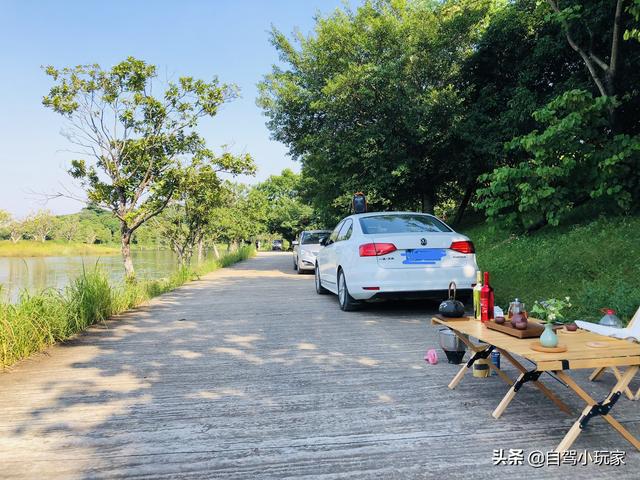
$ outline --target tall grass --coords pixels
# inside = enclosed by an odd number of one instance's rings
[[[135,282],[112,286],[103,272],[97,267],[90,271],[86,271],[79,277],[74,280],[62,291],[50,289],[37,294],[23,293],[16,304],[0,303],[0,366],[6,367],[57,342],[66,340],[94,323],[103,321],[111,316],[133,308],[154,297],[167,292],[205,273],[228,266],[253,256],[255,252],[252,247],[243,247],[237,251],[224,255],[218,260],[208,261],[192,269],[184,268],[180,269],[167,278]]]
[[[76,242],[67,242],[52,240],[41,242],[30,240],[23,240],[14,244],[8,240],[0,241],[0,257],[33,257],[56,256],[83,255],[117,255],[120,251],[120,247],[116,245],[92,244],[87,244]]]
[[[599,309],[607,307],[617,310],[623,320],[629,320],[640,304],[640,217],[614,217],[588,220],[578,224],[554,228],[546,228],[534,234],[517,236],[497,230],[486,224],[460,230],[469,235],[476,245],[479,267],[490,272],[498,304],[504,307],[517,296],[530,305],[536,300],[571,296],[573,306],[570,316],[574,319],[598,320],[602,315]]]

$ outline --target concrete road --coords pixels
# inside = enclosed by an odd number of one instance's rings
[[[527,384],[499,421],[489,415],[507,388],[498,378],[476,379],[468,375],[455,392],[445,387],[458,368],[441,361],[436,367],[424,364],[424,350],[437,345],[436,331],[427,321],[434,305],[394,304],[371,306],[354,313],[341,313],[334,295],[316,296],[311,275],[296,275],[288,253],[262,254],[232,268],[221,270],[89,331],[75,340],[24,362],[0,377],[0,478],[213,478],[236,479],[267,478],[436,478],[440,479],[503,478],[638,478],[640,456],[601,419],[595,418],[574,447],[579,450],[627,450],[625,466],[550,467],[536,470],[527,466],[492,466],[493,448],[524,449],[525,458],[532,450],[551,451],[575,419],[563,414]],[[640,435],[640,403],[621,399],[613,412],[635,435]],[[544,381],[574,408],[583,406],[565,388],[547,376]],[[600,398],[614,380],[609,376],[587,388]]]

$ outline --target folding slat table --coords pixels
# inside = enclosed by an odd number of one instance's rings
[[[600,416],[636,448],[640,451],[640,441],[609,414],[611,410],[640,368],[640,344],[606,337],[582,330],[577,333],[559,333],[560,343],[567,346],[567,351],[560,353],[546,353],[533,350],[531,346],[540,340],[536,338],[520,339],[495,330],[490,329],[471,316],[458,319],[447,319],[437,316],[432,318],[432,324],[449,328],[468,346],[473,354],[468,362],[462,366],[449,385],[451,389],[455,388],[476,360],[488,357],[493,350],[497,351],[520,371],[518,378],[513,383],[506,374],[490,363],[489,367],[497,372],[502,380],[511,385],[507,393],[492,414],[495,419],[500,417],[524,383],[531,382],[538,388],[562,410],[570,414],[570,409],[555,395],[538,380],[542,372],[552,372],[587,404],[579,417],[556,448],[556,452],[563,452],[569,449],[579,435],[581,431],[593,417]],[[570,370],[601,368],[608,367],[628,367],[604,399],[598,402],[579,386],[569,374]],[[515,356],[521,357],[533,362],[535,368],[529,370],[518,361]],[[594,343],[605,346],[597,348],[587,345]],[[473,342],[470,337],[477,339],[480,343]]]

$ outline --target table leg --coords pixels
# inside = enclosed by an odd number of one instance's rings
[[[594,381],[598,379],[602,374],[606,372],[607,368],[610,368],[617,380],[621,380],[620,379],[622,375],[620,371],[617,367],[614,366],[610,367],[604,367],[596,368],[592,373],[589,378],[590,381]],[[639,397],[633,393],[629,387],[627,387],[623,390],[625,394],[629,400],[635,400]]]
[[[541,372],[534,374],[535,370],[530,372],[508,352],[498,349],[505,358],[521,372],[521,374],[513,385],[520,384],[516,389],[510,389],[493,413],[493,417],[497,419],[500,417],[523,383],[530,381],[533,381],[535,386],[562,411],[568,414],[572,414],[572,410],[563,402],[547,387],[538,379]]]
[[[624,388],[624,392],[628,399],[631,400],[635,400],[635,397],[630,388],[628,386]],[[619,382],[622,378],[622,374],[618,368],[614,366],[615,367],[611,367],[611,369],[614,375]]]
[[[534,385],[543,393],[562,411],[568,415],[570,415],[573,413],[570,407],[560,400],[551,390],[538,380],[534,380]]]
[[[476,345],[468,339],[468,337],[453,330],[456,335],[469,349],[473,354],[470,360],[462,366],[458,372],[451,381],[448,386],[449,389],[455,389],[469,369],[478,358],[487,358],[495,347],[492,346]],[[501,370],[490,362],[488,362],[489,368],[495,371],[503,381],[509,385],[513,385],[511,379]]]
[[[594,370],[589,377],[590,382],[591,381],[594,381],[598,379],[605,371],[607,369],[604,367],[599,367]]]
[[[499,368],[492,363],[494,362],[489,361],[488,364],[490,369],[496,372],[499,376],[507,385],[511,386],[513,383],[512,381],[507,374],[506,374]]]
[[[488,363],[489,368],[494,371],[499,375],[502,380],[510,386],[513,384],[512,380],[499,368],[490,361]],[[472,351],[477,353],[486,350],[486,349],[473,344],[466,336],[458,336],[468,347]],[[494,347],[498,351],[502,352],[501,350]],[[461,374],[459,372],[457,376]],[[461,378],[464,374],[459,377]]]
[[[587,405],[580,416],[572,426],[558,446],[555,451],[561,453],[569,449],[592,417],[597,416],[601,416],[619,433],[637,449],[640,450],[640,441],[633,436],[627,429],[609,414],[609,412],[631,380],[637,373],[640,367],[636,365],[628,368],[626,372],[622,375],[603,402],[597,402],[585,391],[567,374],[561,371],[557,371],[556,375],[564,381]]]
[[[507,393],[493,412],[492,415],[497,420],[502,414],[513,399],[516,393],[515,386],[523,379],[525,374],[523,372],[516,380],[516,382],[509,389]]]
[[[462,365],[462,366],[458,372],[454,377],[448,386],[449,389],[455,389],[464,376],[468,369],[466,363]]]
[[[454,389],[461,380],[464,375],[468,369],[472,367],[476,360],[481,359],[486,359],[494,348],[493,346],[489,346],[485,348],[482,348],[472,344],[469,340],[459,335],[455,332],[461,340],[471,348],[474,353],[468,361],[464,364],[460,370],[453,379],[449,385],[449,389]]]

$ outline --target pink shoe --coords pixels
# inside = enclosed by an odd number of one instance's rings
[[[434,349],[430,349],[425,353],[424,360],[427,362],[432,365],[434,365],[438,363],[438,358],[437,351]]]

